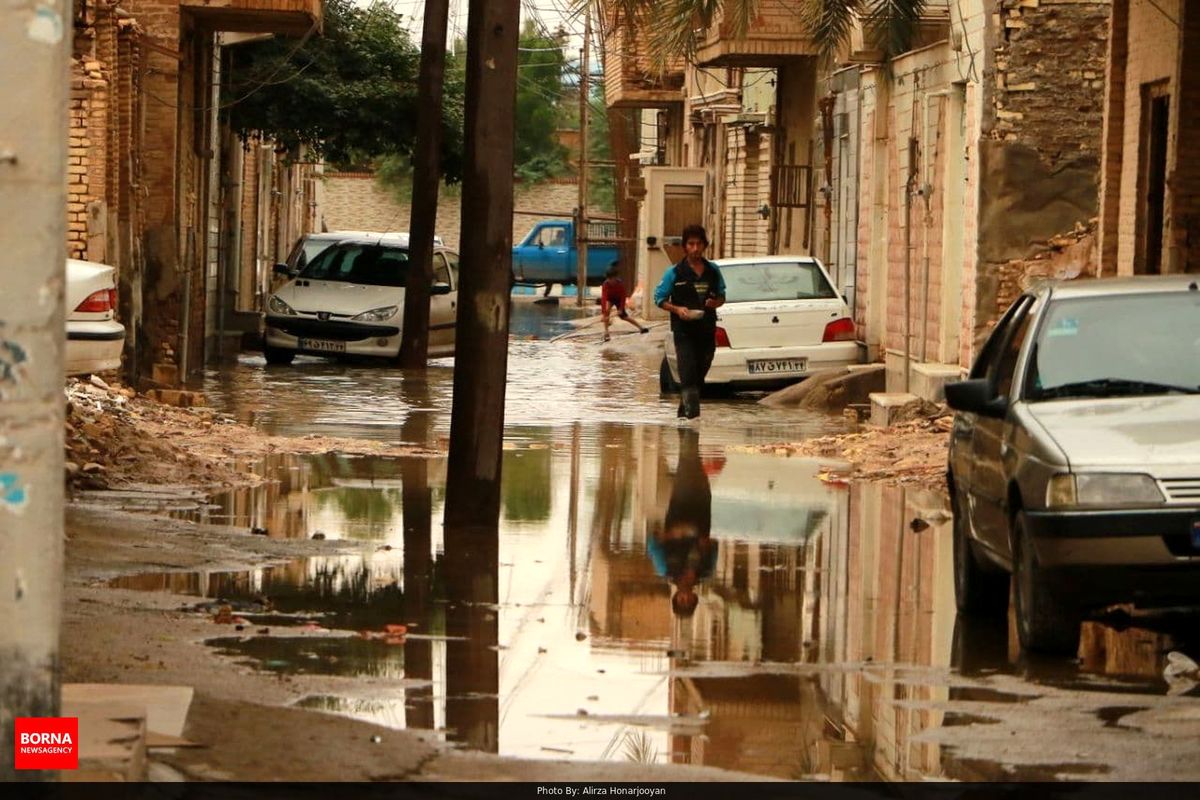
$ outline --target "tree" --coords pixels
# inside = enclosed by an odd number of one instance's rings
[[[744,36],[756,18],[760,0],[609,0],[621,20],[636,20],[654,61],[663,66],[671,57],[682,56],[690,60],[696,51],[702,31],[710,28],[719,16],[728,22],[734,37]],[[890,56],[908,50],[927,0],[787,0],[823,54],[832,54],[847,43],[856,21],[861,20],[867,40]],[[579,5],[595,0],[576,0]]]
[[[230,125],[241,135],[265,134],[289,150],[303,144],[334,163],[355,163],[392,154],[411,155],[416,137],[420,51],[402,24],[402,16],[380,1],[364,9],[350,0],[324,0],[324,34],[299,40],[275,39],[234,47],[228,87]],[[447,76],[442,114],[441,172],[454,181],[462,171],[463,85],[460,72],[451,71]]]
[[[552,36],[537,33],[533,20],[526,20],[519,40],[516,112],[515,170],[518,177],[528,183],[563,174],[567,167],[567,149],[557,140],[557,131],[560,125],[563,94],[563,75],[566,65],[563,49],[567,36],[561,31]]]

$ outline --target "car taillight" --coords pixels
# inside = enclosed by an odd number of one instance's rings
[[[90,295],[81,303],[75,308],[75,312],[98,313],[113,311],[117,304],[117,293],[115,289],[107,289],[95,292]]]
[[[730,341],[727,333],[725,329],[721,327],[715,327],[715,347],[731,347]]]
[[[853,320],[849,318],[840,318],[827,324],[825,328],[822,340],[824,342],[854,341],[856,338],[856,329]]]

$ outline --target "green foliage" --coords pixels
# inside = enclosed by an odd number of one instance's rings
[[[266,135],[292,150],[303,143],[334,163],[361,163],[386,156],[410,156],[416,139],[417,82],[420,51],[402,24],[402,16],[380,1],[364,9],[349,0],[324,0],[324,33],[303,40],[273,39],[232,48],[228,93],[229,119],[233,129],[243,136]],[[447,69],[444,89],[442,169],[449,181],[461,177],[463,154],[463,84],[461,70]]]
[[[566,64],[562,47],[566,41],[565,35],[553,37],[538,33],[532,21],[527,21],[520,37],[518,59],[518,81],[516,99],[514,170],[516,177],[526,182],[533,182],[560,175],[567,170],[567,150],[558,142],[557,133],[562,117],[563,95],[563,75]]]

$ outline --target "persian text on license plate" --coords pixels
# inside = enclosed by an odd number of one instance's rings
[[[750,375],[801,373],[807,371],[807,358],[793,358],[787,359],[754,360],[748,362],[748,370]]]
[[[310,351],[344,353],[346,349],[345,342],[316,339],[299,339],[299,345],[300,349]]]

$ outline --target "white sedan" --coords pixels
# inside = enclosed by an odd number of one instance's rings
[[[93,262],[68,259],[66,266],[66,307],[71,310],[67,313],[66,330],[65,372],[69,375],[96,373],[120,369],[126,329],[114,318],[117,305],[116,272],[114,267]]]
[[[765,256],[715,261],[726,283],[726,303],[717,310],[716,351],[705,385],[759,386],[797,381],[816,371],[859,363],[861,359],[855,327],[845,300],[837,293],[822,263],[809,256]],[[660,378],[664,391],[678,384],[679,375],[673,340],[668,336]]]
[[[328,245],[304,265],[302,270],[267,299],[265,356],[269,364],[288,365],[297,354],[396,358],[400,349],[409,258],[407,234],[354,234]],[[435,244],[430,304],[428,354],[434,358],[454,355],[457,294],[457,255]],[[286,265],[278,265],[277,272],[289,274]]]

